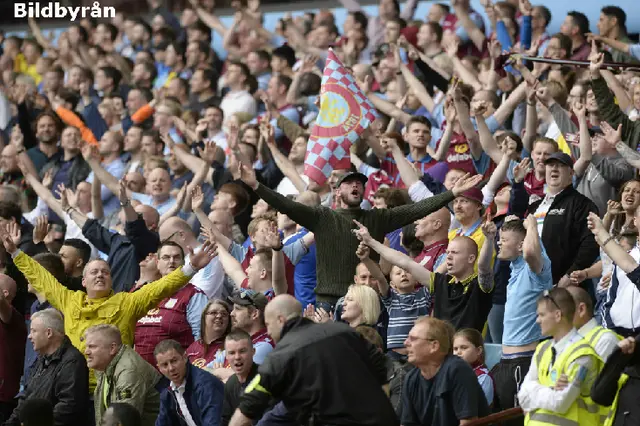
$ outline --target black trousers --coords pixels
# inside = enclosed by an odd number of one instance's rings
[[[517,403],[517,393],[530,367],[532,358],[531,356],[508,359],[501,359],[499,363],[495,365],[491,372],[494,382],[494,412],[498,412],[519,406]],[[524,416],[516,419],[508,421],[502,423],[503,426],[523,426],[524,422]]]
[[[8,402],[0,401],[0,424],[4,423],[7,419],[8,420],[13,412],[17,405],[17,400],[13,400]]]

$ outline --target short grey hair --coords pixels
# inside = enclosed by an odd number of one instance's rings
[[[88,266],[89,268],[90,264],[97,261],[102,262],[108,266],[109,267],[109,271],[111,271],[109,263],[105,260],[100,258],[92,258],[84,265],[82,276],[84,277],[88,271]]]
[[[37,311],[31,316],[31,320],[39,319],[43,323],[44,327],[52,330],[57,333],[65,335],[64,324],[64,320],[62,314],[57,310],[53,308],[48,308],[41,311]]]
[[[88,328],[84,333],[85,337],[91,334],[97,333],[102,335],[107,339],[109,343],[115,343],[119,346],[123,345],[122,344],[122,339],[120,330],[115,325],[107,324],[100,324]]]

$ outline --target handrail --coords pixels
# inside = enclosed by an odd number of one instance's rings
[[[467,424],[467,426],[483,426],[491,424],[498,423],[514,419],[525,414],[520,407],[516,407],[510,409],[504,410],[497,413],[494,413],[484,417],[476,419]]]

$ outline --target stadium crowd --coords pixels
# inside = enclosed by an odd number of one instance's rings
[[[568,11],[559,33],[549,34],[550,10],[527,0],[482,1],[487,21],[464,0],[431,4],[428,16],[414,16],[418,0],[380,0],[376,17],[363,12],[357,0],[340,0],[349,13],[340,27],[329,9],[281,19],[275,29],[264,28],[260,0],[238,1],[232,26],[222,24],[212,0],[193,0],[177,16],[158,0],[149,0],[151,20],[120,14],[109,20],[84,19],[69,26],[54,43],[31,18],[29,37],[2,36],[0,63],[0,263],[0,426],[197,425],[465,425],[494,413],[512,413],[501,425],[640,425],[640,358],[636,343],[640,325],[640,178],[640,46],[628,38],[623,9],[605,5],[596,24],[579,11]],[[346,111],[326,94],[322,70],[336,58],[342,65],[376,116],[348,148],[349,167],[323,169],[325,180],[309,173],[308,155],[320,144],[316,122],[340,122]],[[486,365],[487,345],[501,349],[496,365]],[[213,34],[222,37],[224,52],[212,49]]]

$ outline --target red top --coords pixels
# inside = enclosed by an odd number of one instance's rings
[[[20,380],[24,365],[25,347],[27,335],[27,330],[24,318],[14,307],[11,307],[12,311],[11,319],[9,323],[0,322],[0,402],[12,402],[14,398],[20,389]]]
[[[224,337],[211,343],[208,347],[206,353],[205,352],[204,343],[202,339],[195,341],[187,348],[186,353],[191,363],[196,367],[203,368],[207,365],[215,360],[217,355],[224,351]]]
[[[457,133],[453,133],[448,151],[445,160],[450,169],[459,169],[472,175],[477,173],[471,153],[470,147],[465,136]]]
[[[191,284],[188,284],[172,296],[159,303],[157,308],[149,310],[147,315],[137,320],[134,338],[135,351],[143,358],[152,365],[156,365],[153,353],[157,343],[167,339],[173,339],[180,343],[183,348],[188,348],[194,341],[193,332],[187,318],[187,309],[189,302],[193,295],[203,292]]]
[[[539,198],[544,198],[544,191],[545,181],[544,179],[540,180],[536,178],[534,170],[531,170],[525,177],[524,181],[524,185],[526,190],[529,195],[535,195],[541,197]]]
[[[425,246],[423,251],[413,260],[423,266],[428,270],[433,271],[435,263],[441,255],[446,254],[447,249],[449,240],[445,239],[433,243],[428,246]]]

